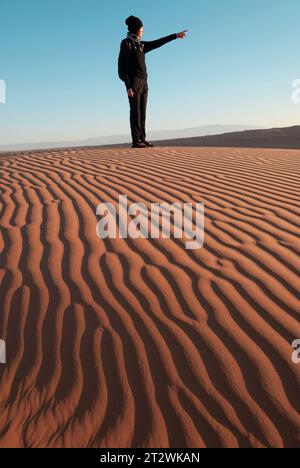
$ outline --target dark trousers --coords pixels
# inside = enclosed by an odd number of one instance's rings
[[[146,141],[146,111],[148,95],[148,85],[146,81],[143,81],[136,84],[133,89],[135,94],[134,97],[129,97],[130,111],[130,122],[132,139],[133,143],[137,143],[139,141]]]

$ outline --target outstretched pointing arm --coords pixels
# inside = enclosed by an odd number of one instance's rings
[[[141,41],[144,45],[144,53],[147,53],[164,45],[171,41],[176,39],[179,38],[184,38],[187,30],[180,33],[178,33],[172,34],[154,41]]]

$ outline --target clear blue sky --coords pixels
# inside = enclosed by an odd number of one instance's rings
[[[129,133],[129,109],[125,87],[117,76],[117,61],[120,43],[127,33],[125,18],[131,14],[138,16],[144,21],[144,40],[151,40],[186,29],[190,30],[186,39],[172,42],[146,55],[149,79],[148,130],[160,130],[192,127],[210,124],[248,124],[268,127],[299,124],[300,106],[291,103],[291,82],[300,76],[299,46],[300,42],[300,0],[152,0],[148,2],[112,0],[0,0],[0,79],[5,80],[7,87],[7,104],[0,104],[0,144],[54,140],[78,139],[123,133]]]

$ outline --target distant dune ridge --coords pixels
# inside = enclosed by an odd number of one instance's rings
[[[58,141],[36,142],[5,145],[0,145],[0,151],[19,151],[37,149],[62,148],[112,145],[126,144],[131,142],[131,136],[129,133],[125,135],[111,135],[99,137],[89,138],[81,140],[63,141]],[[253,129],[258,128],[252,125],[206,125],[191,128],[155,131],[149,131],[147,135],[148,139],[157,140],[155,141],[178,138],[188,138],[201,136],[221,134],[231,132]]]
[[[228,147],[261,148],[269,148],[296,149],[300,149],[300,126],[294,126],[285,128],[263,129],[243,130],[224,133],[220,134],[200,136],[196,136],[185,138],[179,138],[156,140],[154,142],[157,146],[166,147],[164,146],[181,147]],[[120,147],[123,145],[117,144],[113,145],[105,145],[108,147]]]
[[[0,365],[0,447],[150,447],[300,447],[300,367],[292,362],[293,341],[300,338],[299,282],[300,174],[300,150],[176,147],[169,146],[138,150],[126,148],[92,148],[6,153],[0,154],[1,248],[0,277],[0,338],[6,341],[6,365]],[[205,244],[202,250],[186,251],[182,239],[99,239],[96,234],[96,207],[102,201],[118,203],[118,194],[126,194],[131,202],[205,202]]]
[[[220,135],[210,135],[202,137],[198,137],[179,139],[161,141],[155,142],[161,146],[179,146],[228,147],[271,148],[296,149],[300,149],[300,126],[292,126],[294,127],[268,129],[248,130],[236,132],[231,132]]]
[[[240,126],[206,126],[180,130],[159,131],[148,132],[147,138],[155,142],[156,146],[166,147],[167,146],[179,147],[183,146],[188,147],[240,147],[296,149],[300,149],[300,126],[295,126],[283,128],[263,129],[251,128]],[[117,135],[113,136],[92,138],[75,142],[50,142],[0,146],[0,152],[25,151],[29,149],[59,149],[61,148],[72,149],[72,147],[84,148],[89,147],[125,148],[131,146],[131,137],[128,135]]]

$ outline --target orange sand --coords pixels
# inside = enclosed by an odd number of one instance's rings
[[[0,366],[0,447],[300,447],[300,367],[291,362],[292,341],[300,336],[299,270],[300,188],[300,151],[287,150],[166,147],[141,150],[93,148],[2,154],[0,158],[1,220],[0,243],[1,256],[0,269],[0,338],[6,339],[8,363]],[[103,201],[118,201],[119,194],[127,194],[130,202],[206,202],[205,246],[202,250],[186,251],[181,240],[100,240],[96,235],[96,206]]]

